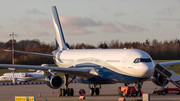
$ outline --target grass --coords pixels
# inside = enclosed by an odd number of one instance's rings
[[[177,60],[154,60],[159,63],[162,62],[166,62],[175,61],[179,61]]]
[[[180,75],[180,65],[174,65],[172,66],[167,68],[168,70],[172,70],[179,75]]]
[[[180,75],[180,64],[176,65],[168,66],[165,67],[169,70],[172,70],[179,75]],[[159,63],[160,62],[166,62],[173,61],[177,61],[175,60],[155,60]]]

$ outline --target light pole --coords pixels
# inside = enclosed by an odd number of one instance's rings
[[[9,35],[12,36],[12,63],[14,66],[14,36],[18,36],[16,34],[15,35],[13,31],[12,34]],[[17,82],[17,78],[14,78],[14,71],[17,69],[13,69],[13,81],[12,79],[13,83],[16,83]]]
[[[12,63],[14,66],[14,36],[18,36],[16,34],[15,35],[13,31],[12,34],[9,35],[12,36]]]

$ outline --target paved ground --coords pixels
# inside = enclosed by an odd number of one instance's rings
[[[78,93],[80,89],[84,89],[86,90],[86,94],[85,96],[86,100],[112,100],[117,101],[119,97],[117,93],[117,89],[119,86],[123,86],[123,84],[116,84],[106,85],[102,85],[102,89],[100,91],[100,95],[98,96],[90,96],[89,93],[88,85],[87,84],[83,84],[75,83],[68,85],[73,88],[74,88],[75,94],[75,96],[71,97],[62,97],[58,98],[58,89],[53,89],[54,94],[51,94],[52,90],[52,89],[48,87],[44,84],[40,85],[24,85],[6,86],[0,86],[0,101],[3,100],[11,100],[13,101],[15,98],[15,96],[35,96],[37,101],[39,100],[43,100],[45,101],[47,98],[47,101],[50,100],[79,100],[79,93]],[[170,94],[168,95],[162,96],[164,95],[150,95],[151,99],[151,101],[155,101],[164,100],[171,101],[173,100],[180,101],[180,95],[176,95]],[[152,94],[152,93],[156,87],[157,86],[150,81],[146,81],[143,85],[143,92],[146,93]],[[126,100],[131,100],[143,99],[139,97],[137,97],[135,98],[127,98]],[[169,82],[168,87],[176,87],[170,83]],[[39,93],[41,93],[41,97],[39,97]],[[157,88],[160,89],[160,87]]]

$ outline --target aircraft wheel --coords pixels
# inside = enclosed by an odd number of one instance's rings
[[[74,92],[73,88],[70,88],[69,91],[70,96],[74,96]]]
[[[142,96],[142,92],[143,91],[140,90],[136,91],[136,95],[137,97],[141,97]]]
[[[59,90],[59,95],[62,96],[62,89]]]
[[[62,89],[62,96],[65,96],[66,94],[66,90],[64,89]]]
[[[125,97],[129,97],[129,94],[126,94]]]
[[[67,96],[71,96],[71,92],[69,87],[66,92],[67,94]]]
[[[139,97],[142,97],[142,91],[140,89]]]
[[[166,92],[164,90],[160,93],[163,95],[166,95]]]
[[[92,88],[90,88],[90,95],[93,96],[94,94],[94,89]]]
[[[99,92],[99,88],[96,88],[96,92],[95,90],[96,95],[99,95],[100,91]]]

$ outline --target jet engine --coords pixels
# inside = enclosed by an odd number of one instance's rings
[[[47,85],[51,88],[56,89],[60,88],[62,86],[63,82],[62,78],[58,75],[49,75],[49,76],[45,78],[46,85]]]
[[[158,73],[154,73],[154,75],[152,77],[152,82],[157,85],[160,86],[165,86],[170,82],[167,80],[168,79],[164,77]],[[164,82],[164,83],[163,84],[163,82]]]

